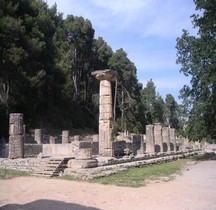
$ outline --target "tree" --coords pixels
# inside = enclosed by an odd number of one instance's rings
[[[188,135],[191,140],[200,140],[207,139],[216,141],[216,70],[216,26],[216,1],[208,0],[193,0],[196,5],[196,10],[200,10],[199,14],[192,15],[194,27],[198,29],[198,33],[197,36],[190,35],[188,31],[184,30],[182,36],[177,39],[177,63],[181,65],[181,72],[186,76],[191,76],[191,86],[185,86],[181,91],[181,96],[188,107],[189,117],[187,127]]]
[[[156,92],[156,87],[152,79],[151,79],[147,82],[146,87],[143,88],[142,93],[142,104],[143,104],[145,108],[144,114],[146,119],[146,123],[149,124],[160,123],[164,124],[164,109],[165,107],[163,98],[157,93]]]
[[[117,123],[120,131],[126,130],[137,133],[138,132],[142,132],[143,126],[140,120],[139,121],[140,117],[138,111],[141,105],[140,94],[142,87],[140,83],[138,83],[136,72],[136,68],[134,64],[129,60],[126,53],[123,49],[119,49],[113,54],[109,61],[109,67],[116,71],[118,73],[117,86]]]
[[[56,49],[52,40],[56,30],[58,16],[57,14],[56,5],[49,9],[46,3],[40,0],[22,1],[9,0],[11,1],[2,0],[0,3],[0,92],[1,100],[0,102],[1,110],[5,110],[7,117],[9,112],[23,112],[25,116],[25,121],[27,125],[33,125],[36,121],[39,122],[42,118],[51,121],[55,119],[52,118],[54,109],[58,106],[59,102],[58,98],[61,97],[61,87],[63,83],[62,74],[53,63],[56,55]]]
[[[108,64],[109,60],[111,57],[113,53],[113,52],[110,46],[104,41],[102,37],[98,37],[98,38],[94,43],[94,69],[96,70],[105,69],[109,68]]]
[[[173,96],[171,94],[167,94],[165,100],[165,111],[164,116],[165,114],[165,119],[166,125],[171,127],[174,128],[178,129],[179,127],[179,107]]]

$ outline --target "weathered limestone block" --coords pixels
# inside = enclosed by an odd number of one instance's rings
[[[93,159],[83,160],[71,159],[70,161],[69,159],[67,166],[68,168],[76,171],[78,169],[90,168],[97,167],[97,160]]]
[[[37,143],[38,144],[42,144],[42,129],[35,129],[35,140]]]
[[[62,131],[62,144],[68,144],[69,142],[69,130],[66,130]]]
[[[73,138],[74,141],[80,141],[80,136],[79,135],[75,135]]]
[[[93,158],[92,157],[92,149],[90,148],[80,148],[80,149],[76,151],[75,155],[75,159],[78,160],[85,160]]]
[[[79,141],[77,140],[73,140],[72,142],[71,140],[72,148],[72,153],[75,155],[79,149]]]
[[[10,134],[9,141],[9,158],[23,158],[24,156],[24,131],[23,118],[23,114],[21,113],[12,113],[10,114],[9,125],[9,136]]]
[[[149,153],[154,153],[155,151],[155,142],[154,135],[153,131],[154,127],[153,125],[146,125],[146,152]]]
[[[163,144],[164,152],[170,152],[171,151],[170,142],[169,128],[168,127],[164,127],[162,128],[162,132]]]
[[[154,131],[155,147],[156,147],[155,150],[157,152],[163,152],[163,146],[162,131],[162,125],[158,123],[157,122],[154,126]]]
[[[21,113],[12,113],[10,114],[9,127],[9,135],[23,135],[23,114]]]
[[[176,151],[176,139],[175,132],[175,128],[170,128],[169,131],[170,135],[170,139],[171,147],[172,151]]]
[[[13,159],[14,158],[24,158],[24,139],[23,135],[11,135],[9,138],[9,158]]]
[[[99,136],[100,135],[96,134],[94,135],[93,136],[93,142],[98,142],[99,140]]]

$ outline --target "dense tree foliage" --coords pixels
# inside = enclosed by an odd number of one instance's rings
[[[188,114],[187,133],[190,139],[195,140],[202,140],[204,139],[216,141],[216,70],[216,1],[210,0],[194,0],[197,9],[200,13],[192,15],[194,27],[198,29],[198,33],[197,36],[190,35],[188,31],[184,30],[182,36],[177,39],[177,63],[181,64],[181,71],[186,76],[190,76],[191,80],[191,86],[184,86],[181,92],[181,96],[184,100],[185,109]]]
[[[127,57],[127,53],[123,49],[119,49],[115,53],[102,37],[94,38],[94,30],[90,21],[83,18],[70,15],[63,19],[62,14],[57,12],[56,4],[50,9],[45,1],[41,0],[0,0],[0,120],[1,124],[0,129],[0,137],[8,135],[8,115],[12,112],[20,112],[24,113],[27,128],[43,127],[50,128],[62,128],[67,129],[88,127],[97,130],[98,122],[98,101],[99,83],[91,74],[92,71],[110,68],[118,73],[117,81],[113,84],[114,124],[115,132],[127,130],[130,132],[145,133],[145,124],[152,124],[158,122],[167,125],[173,126],[177,128],[177,106],[173,97],[169,95],[168,99],[164,101],[162,97],[156,92],[156,88],[152,80],[148,82],[146,87],[142,87],[137,78],[137,69],[133,62]]]

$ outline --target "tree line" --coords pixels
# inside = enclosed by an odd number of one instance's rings
[[[46,2],[42,0],[25,0],[21,1],[13,0],[0,0],[0,117],[1,121],[0,130],[0,136],[7,136],[8,132],[8,119],[9,113],[16,112],[24,113],[27,129],[39,127],[68,129],[75,128],[91,128],[97,131],[98,127],[99,85],[97,80],[91,76],[91,72],[96,70],[109,68],[114,70],[118,73],[118,77],[113,87],[113,99],[116,95],[116,101],[114,123],[114,132],[127,130],[130,132],[141,133],[145,133],[145,124],[161,123],[164,125],[176,128],[180,135],[187,135],[184,128],[187,120],[185,106],[179,105],[171,94],[167,94],[164,100],[156,90],[154,82],[150,79],[145,87],[137,80],[137,69],[133,62],[127,57],[127,53],[121,48],[113,52],[112,49],[102,37],[94,38],[94,29],[90,21],[81,17],[69,15],[64,20],[62,14],[57,12],[57,6],[55,5],[49,8]]]
[[[205,140],[211,142],[216,142],[216,1],[212,0],[194,0],[197,13],[191,16],[193,25],[198,31],[196,35],[191,35],[187,30],[183,30],[183,33],[181,37],[177,39],[177,63],[181,65],[181,72],[186,76],[191,78],[189,86],[185,85],[180,92],[180,95],[183,101],[187,124],[186,129],[186,133],[191,140]]]

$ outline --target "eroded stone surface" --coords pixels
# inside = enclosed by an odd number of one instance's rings
[[[149,153],[154,153],[155,151],[155,146],[154,131],[154,126],[152,125],[146,125],[146,152]]]
[[[9,135],[10,133],[9,142],[9,158],[23,158],[24,156],[24,138],[23,119],[23,114],[21,113],[12,113],[10,114],[9,125]]]
[[[62,144],[66,144],[69,143],[69,130],[66,130],[62,131]]]
[[[42,142],[42,129],[35,129],[35,141],[39,144],[43,143]]]
[[[102,70],[96,71],[92,73],[96,78],[96,79],[100,80],[99,101],[99,155],[106,156],[114,156],[112,137],[113,118],[112,105],[112,100],[111,81],[116,78],[116,72],[110,69],[105,69],[107,70]]]

